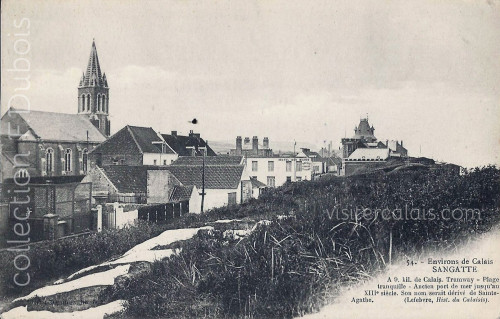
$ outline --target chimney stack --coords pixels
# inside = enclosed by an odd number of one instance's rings
[[[236,141],[236,151],[237,155],[241,155],[242,153],[242,138],[241,136],[237,136]]]
[[[252,143],[252,149],[255,153],[256,152],[258,151],[258,138],[257,136],[253,136]]]
[[[263,142],[263,148],[265,149],[269,149],[269,139],[268,137],[264,137]]]
[[[171,135],[173,136],[177,136],[177,131],[171,131]]]

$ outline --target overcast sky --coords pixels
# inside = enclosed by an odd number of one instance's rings
[[[87,63],[93,37],[95,39],[102,70],[106,73],[110,89],[110,116],[113,133],[127,124],[149,126],[160,132],[197,130],[208,140],[234,140],[236,136],[269,136],[271,147],[273,141],[305,141],[320,146],[331,139],[337,148],[342,137],[351,135],[361,116],[368,114],[378,139],[402,139],[412,156],[423,155],[468,166],[500,163],[500,6],[499,0],[469,1],[452,0],[378,1],[101,1],[32,1],[2,0],[2,115],[21,82],[15,80],[17,72],[8,72],[16,58],[27,57],[30,62],[31,87],[26,93],[33,109],[71,113],[77,112],[77,85]],[[14,51],[14,42],[22,37],[30,43],[30,52],[23,57]],[[27,32],[27,22],[21,23],[23,17],[29,19],[29,36],[14,35]],[[194,116],[200,121],[196,127],[188,123]],[[17,99],[15,105],[22,107],[22,100]]]

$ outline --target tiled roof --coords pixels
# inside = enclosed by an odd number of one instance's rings
[[[127,193],[147,192],[147,170],[167,170],[185,186],[195,185],[200,190],[202,187],[202,166],[137,166],[114,165],[110,166],[106,166],[102,168],[108,178],[120,192]],[[237,188],[240,182],[244,167],[243,165],[233,166],[205,166],[205,189],[233,189]]]
[[[389,156],[389,149],[385,148],[358,148],[347,158],[350,160],[384,160],[388,158]]]
[[[216,154],[206,143],[202,138],[198,138],[193,136],[171,135],[167,134],[162,134],[163,138],[172,149],[180,156],[191,156],[192,154],[191,148],[197,145],[200,147],[207,147],[207,156],[216,156]],[[202,155],[202,152],[197,152],[197,155]]]
[[[205,165],[241,165],[243,161],[243,156],[230,156],[221,155],[217,156],[205,156]],[[170,165],[196,165],[202,165],[203,161],[203,156],[181,156],[175,161]]]
[[[97,153],[97,152],[109,154],[127,154],[150,153],[161,153],[161,144],[162,140],[152,128],[132,126],[127,125],[108,139],[107,141],[101,144],[91,152]],[[174,151],[166,144],[165,154],[174,154]]]
[[[102,168],[108,178],[118,190],[119,192],[124,193],[146,193],[147,189],[147,166],[128,166],[116,165],[114,166],[108,166]]]
[[[170,197],[170,201],[181,201],[188,200],[190,199],[193,192],[193,190],[194,186],[183,186],[176,185],[174,188]]]
[[[86,115],[72,114],[29,110],[14,109],[18,111],[24,111],[27,113],[12,113],[12,116],[18,116],[22,118],[31,129],[35,136],[43,140],[77,142],[87,142],[87,131],[89,142],[102,142],[106,140],[106,137],[91,123]],[[2,134],[6,134],[6,128],[3,124]],[[7,116],[7,112],[2,119],[2,120]]]
[[[244,167],[243,165],[229,165],[227,166],[205,166],[205,188],[210,189],[234,189],[238,187],[241,179]],[[198,189],[202,189],[202,166],[171,166],[173,165],[165,167],[184,185],[195,185]]]
[[[162,143],[163,141],[160,137],[151,127],[147,128],[148,127],[127,126],[132,134],[139,147],[143,153],[161,153],[161,144],[155,144],[158,143]],[[176,154],[171,148],[167,146],[165,152],[165,153],[170,154]]]
[[[332,156],[327,159],[328,165],[341,165],[342,163],[342,159],[338,157]]]

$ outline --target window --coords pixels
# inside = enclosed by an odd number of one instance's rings
[[[163,160],[163,165],[167,165],[167,160]]]
[[[286,170],[287,172],[291,172],[292,170],[292,162],[290,161],[286,161]]]
[[[154,158],[153,165],[157,165],[157,160],[155,159]]]
[[[82,155],[82,171],[85,173],[87,173],[88,167],[88,150],[86,149],[84,149]]]
[[[256,161],[252,161],[252,171],[258,171],[258,162]]]
[[[97,96],[97,111],[100,111],[101,109],[101,96],[99,93]]]
[[[270,187],[275,187],[275,177],[273,176],[268,176],[267,179],[267,186]]]
[[[48,148],[46,151],[46,156],[45,154],[46,160],[46,167],[45,169],[48,175],[49,175],[53,172],[54,168],[53,164],[55,163],[53,162],[54,156],[54,152],[52,148]]]
[[[296,171],[302,171],[302,162],[298,161],[297,163],[296,161]]]
[[[107,96],[103,94],[102,97],[102,99],[103,111],[107,113],[106,97]]]
[[[125,164],[125,160],[123,159],[121,159],[120,162],[121,165],[124,165]]]
[[[236,205],[237,201],[236,194],[236,192],[230,192],[232,193],[228,193],[228,205]]]
[[[68,149],[65,150],[64,158],[65,160],[64,167],[64,171],[67,172],[71,172],[72,164],[72,150],[68,148]]]
[[[84,94],[82,94],[81,99],[81,107],[82,111],[86,111],[86,98]]]
[[[289,183],[291,182],[291,176],[287,176],[286,178],[286,182]]]
[[[270,172],[274,171],[274,161],[268,161],[268,171]]]

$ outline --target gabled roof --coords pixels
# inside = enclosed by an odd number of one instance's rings
[[[192,149],[197,146],[200,147],[207,147],[207,156],[216,156],[216,154],[206,143],[201,137],[197,137],[193,135],[188,136],[163,134],[162,135],[163,138],[170,147],[180,156],[192,156]],[[199,150],[196,154],[197,156],[201,156],[202,154]]]
[[[194,187],[193,185],[187,186],[183,186],[175,185],[171,195],[169,199],[171,201],[181,201],[190,200],[193,192]]]
[[[92,151],[94,153],[119,154],[128,154],[161,153],[162,143],[164,142],[160,136],[150,127],[140,127],[127,125],[108,139],[107,141],[101,144]],[[164,150],[166,154],[176,154],[167,144]]]
[[[154,131],[151,127],[147,128],[148,127],[127,126],[135,140],[142,153],[161,153],[161,145],[164,141],[161,136]],[[175,152],[166,144],[165,154],[175,154]]]
[[[348,158],[348,160],[384,160],[388,158],[389,156],[389,149],[385,148],[357,148]]]
[[[242,165],[243,161],[243,156],[230,156],[221,155],[217,156],[205,156],[205,165]],[[198,166],[202,165],[203,161],[203,156],[181,156],[170,165],[187,165],[189,166],[192,165]]]
[[[342,159],[338,157],[334,156],[330,156],[332,157],[328,157],[327,160],[328,165],[341,165],[342,163]]]
[[[14,117],[18,117],[22,119],[31,130],[31,134],[38,138],[49,141],[86,142],[88,133],[88,141],[93,143],[106,141],[106,137],[91,123],[86,115],[72,114],[18,109],[10,108],[18,112],[11,112],[10,119],[7,111],[2,118],[2,123],[5,119],[10,120]],[[2,134],[8,134],[6,125],[2,124]]]

